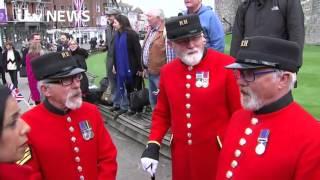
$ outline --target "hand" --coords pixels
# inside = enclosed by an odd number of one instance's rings
[[[139,76],[141,76],[143,79],[143,71],[137,71],[136,75]]]
[[[147,69],[144,69],[143,74],[143,78],[148,78],[148,74]]]
[[[154,176],[155,175],[158,164],[158,160],[155,160],[150,158],[144,157],[145,158],[141,158],[141,162],[142,164],[143,170],[148,172],[151,176]]]
[[[158,144],[154,143],[148,143],[148,144],[142,155],[141,160],[142,166],[144,170],[148,172],[151,176],[153,176],[155,175],[158,164],[159,158],[159,153],[160,147]]]
[[[116,74],[115,66],[113,66],[112,70],[113,74]]]

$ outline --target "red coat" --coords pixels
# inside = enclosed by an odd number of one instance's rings
[[[0,180],[35,180],[39,179],[37,177],[33,177],[32,170],[29,166],[24,166],[26,165],[21,166],[16,164],[12,164],[0,163]]]
[[[53,113],[46,108],[42,103],[26,113],[21,117],[31,126],[31,130],[28,136],[32,154],[32,159],[26,163],[32,166],[37,172],[41,174],[44,179],[61,180],[70,180],[81,179],[82,175],[87,180],[114,180],[116,177],[117,168],[116,157],[116,149],[105,127],[98,109],[93,105],[84,102],[80,109],[70,111],[70,112],[65,115],[61,115]],[[93,138],[86,141],[82,134],[79,125],[80,122],[84,122],[87,120],[92,128]]]
[[[210,180],[215,178],[217,158],[219,150],[216,139],[217,135],[222,136],[225,128],[233,112],[240,108],[240,104],[239,91],[232,71],[224,69],[224,66],[233,62],[233,58],[218,52],[208,49],[207,53],[200,63],[192,68],[187,66],[177,59],[166,65],[162,69],[160,75],[160,92],[158,96],[157,104],[153,113],[151,133],[149,139],[161,142],[168,129],[171,128],[173,136],[173,140],[171,145],[173,180],[198,180],[203,179]],[[209,72],[209,86],[206,88],[200,88],[196,87],[196,72]]]
[[[243,110],[235,113],[231,120],[230,125],[226,133],[225,140],[220,156],[218,166],[217,180],[222,180],[226,179],[227,173],[234,180],[320,180],[320,124],[309,114],[293,101],[291,104],[277,111],[272,113],[256,115],[251,112]],[[269,129],[269,136],[264,153],[260,155],[256,152],[257,140],[262,129]],[[241,146],[239,143],[241,138],[245,139],[246,143]],[[258,120],[255,125],[251,121],[252,117]],[[252,130],[251,132],[248,128]]]

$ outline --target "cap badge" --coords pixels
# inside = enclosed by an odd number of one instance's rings
[[[62,57],[65,58],[71,56],[70,52],[66,51],[65,52],[61,52]]]
[[[187,19],[184,19],[179,21],[179,25],[182,26],[189,24]]]
[[[239,46],[244,47],[248,47],[249,40],[242,40],[241,43],[241,45]]]
[[[83,139],[86,141],[87,141],[93,138],[94,137],[94,133],[91,126],[87,120],[86,120],[79,122],[79,126],[82,134]]]

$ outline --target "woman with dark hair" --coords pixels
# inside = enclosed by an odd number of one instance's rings
[[[116,119],[122,113],[128,112],[129,103],[135,103],[130,101],[129,94],[135,90],[140,90],[142,85],[142,77],[139,75],[142,74],[141,55],[141,47],[139,41],[139,37],[137,33],[132,29],[129,21],[127,17],[123,15],[116,15],[114,21],[113,26],[116,30],[114,48],[114,62],[115,60],[113,71],[116,77],[116,85],[117,83],[116,93],[113,101],[114,105],[114,110],[119,110],[115,116]],[[134,110],[130,109],[127,115],[132,115],[137,112],[141,112],[143,109],[136,109]]]
[[[17,72],[19,71],[21,63],[21,57],[18,51],[16,51],[11,41],[7,41],[5,44],[5,50],[3,54],[3,61],[4,67],[7,72],[9,72],[10,77],[13,84],[17,89],[18,87],[18,81]]]
[[[0,85],[0,179],[7,180],[23,180],[36,179],[36,177],[31,177],[32,169],[28,166],[23,166],[16,164],[16,161],[21,160],[24,156],[25,151],[28,147],[27,142],[27,134],[30,130],[30,128],[20,117],[20,109],[15,99],[11,96],[11,92],[7,87]]]

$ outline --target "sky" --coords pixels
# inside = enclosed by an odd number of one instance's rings
[[[143,11],[147,11],[149,9],[155,8],[159,8],[163,9],[166,17],[175,16],[180,12],[183,10],[185,10],[184,0],[122,0],[122,1],[132,5],[135,7],[140,7]],[[212,0],[203,0],[203,3],[211,6],[213,5],[209,3],[214,1]]]

